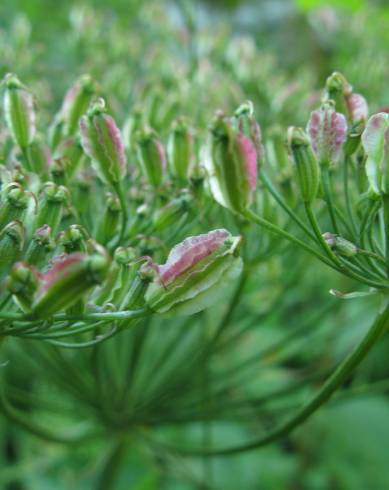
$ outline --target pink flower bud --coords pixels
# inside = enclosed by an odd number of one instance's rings
[[[362,121],[365,122],[368,117],[368,105],[366,100],[361,94],[353,93],[346,96],[346,102],[350,119],[352,123],[357,123]]]
[[[327,165],[331,163],[336,163],[339,159],[343,145],[346,140],[347,132],[347,123],[343,114],[336,112],[333,106],[330,102],[325,102],[319,110],[312,111],[307,127],[307,131],[310,137],[312,146],[320,164]]]

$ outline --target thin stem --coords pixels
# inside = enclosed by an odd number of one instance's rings
[[[118,477],[118,473],[125,454],[125,441],[123,437],[120,440],[116,442],[106,462],[98,482],[97,486],[97,490],[110,490],[115,488],[115,483]]]
[[[327,204],[329,212],[332,225],[334,230],[336,234],[339,234],[339,229],[337,224],[335,210],[332,198],[332,192],[330,179],[329,170],[327,165],[323,165],[321,170],[322,184],[325,200]]]
[[[121,183],[120,181],[116,187],[115,185],[115,190],[119,200],[122,214],[121,229],[120,234],[118,239],[118,243],[121,243],[125,236],[126,232],[127,225],[128,219],[127,203],[125,194],[122,181]]]
[[[351,157],[347,157],[344,162],[343,169],[343,181],[344,193],[346,205],[347,213],[352,227],[354,232],[355,236],[358,236],[357,227],[355,220],[350,196],[349,187],[349,183],[350,179],[348,177],[349,164],[351,160]]]
[[[169,448],[175,451],[189,455],[195,455],[202,456],[205,454],[209,456],[231,455],[259,448],[271,443],[285,436],[294,430],[302,424],[321,407],[324,403],[330,399],[333,394],[350,376],[355,369],[364,359],[388,327],[389,309],[388,305],[383,312],[378,315],[367,333],[353,351],[344,360],[327,380],[318,393],[293,416],[291,418],[274,429],[266,433],[261,437],[249,443],[225,448],[215,449],[207,451],[178,448]]]

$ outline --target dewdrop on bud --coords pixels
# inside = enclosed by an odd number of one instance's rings
[[[240,213],[245,211],[251,204],[256,187],[257,175],[257,152],[253,141],[240,130],[234,127],[231,120],[218,112],[211,126],[211,135],[209,153],[204,155],[205,163],[208,174],[211,192],[218,203],[234,212]]]
[[[181,315],[190,315],[198,312],[212,305],[222,298],[232,281],[238,277],[242,270],[242,259],[236,254],[241,237],[232,237],[228,231],[222,229],[212,231],[206,234],[188,238],[173,248],[170,253],[164,265],[149,264],[143,267],[143,273],[145,268],[152,274],[153,282],[149,285],[145,297],[146,302],[151,309],[166,316]]]
[[[191,130],[188,126],[184,119],[181,118],[174,121],[172,130],[169,139],[167,148],[169,168],[172,176],[182,181],[187,181],[189,175],[193,164],[193,143],[193,135]]]
[[[288,146],[294,160],[297,172],[297,177],[302,199],[306,203],[311,203],[317,195],[319,183],[319,166],[315,155],[310,144],[310,141],[303,129],[295,127],[289,127],[288,132]]]
[[[88,107],[95,92],[95,86],[92,79],[89,75],[83,75],[68,91],[65,96],[60,112],[60,118],[63,122],[63,134],[68,137],[73,135],[77,131],[80,118],[84,114]]]
[[[108,270],[109,264],[107,257],[97,254],[89,256],[83,253],[77,253],[56,257],[53,261],[53,266],[45,273],[40,275],[39,285],[32,306],[32,311],[37,317],[46,318],[61,310],[69,308],[81,299],[90,288],[102,282],[105,278]]]
[[[150,185],[157,188],[162,182],[166,166],[166,159],[165,150],[162,144],[158,138],[156,132],[149,128],[137,132],[135,136],[135,141],[137,156],[143,175],[146,177]]]
[[[361,137],[362,145],[367,156],[366,165],[366,174],[371,187],[375,194],[389,194],[389,114],[383,112],[373,115],[367,122],[366,127]]]
[[[90,109],[87,114],[80,119],[80,125],[81,143],[85,152],[91,159],[94,167],[102,180],[116,188],[126,174],[127,162],[120,132],[113,118],[106,113],[105,103],[103,99],[99,99]]]
[[[329,101],[322,104],[321,108],[312,112],[307,127],[307,133],[309,134],[312,146],[320,165],[327,165],[337,163],[340,157],[343,146],[346,140],[347,132],[347,123],[344,115],[335,111],[333,102]]]
[[[322,236],[329,247],[340,255],[347,257],[353,257],[358,253],[358,249],[356,245],[349,241],[337,235],[327,232],[322,235]]]
[[[36,119],[34,107],[33,97],[14,74],[7,74],[4,80],[5,87],[4,100],[4,107],[5,119],[8,127],[15,142],[21,149],[25,150],[32,142],[34,138],[36,130]]]
[[[23,311],[27,313],[31,311],[31,305],[33,297],[37,288],[39,276],[37,271],[29,264],[18,262],[13,267],[7,279],[6,284],[8,291],[12,294],[15,301]]]

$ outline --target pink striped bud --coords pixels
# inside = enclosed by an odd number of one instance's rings
[[[91,159],[93,165],[101,179],[115,187],[123,179],[126,174],[127,161],[121,137],[121,133],[112,117],[106,114],[105,103],[103,99],[99,99],[91,108],[86,116],[83,116],[80,121],[80,127],[81,141],[84,151]]]
[[[169,316],[176,315],[189,315],[200,311],[210,306],[222,296],[232,280],[238,276],[242,269],[242,261],[237,255],[237,249],[241,237],[233,237],[224,229],[212,231],[206,234],[188,238],[172,249],[165,264],[152,266],[148,265],[143,267],[154,269],[157,273],[154,280],[149,286],[145,296],[146,301],[152,310]]]
[[[346,102],[350,119],[353,124],[367,121],[368,115],[368,105],[366,100],[361,94],[353,93],[346,96]]]
[[[329,101],[324,103],[320,109],[312,112],[307,127],[307,131],[310,137],[311,143],[318,160],[321,165],[328,165],[338,161],[341,154],[342,148],[346,140],[347,132],[347,123],[343,114],[336,112],[332,103]]]

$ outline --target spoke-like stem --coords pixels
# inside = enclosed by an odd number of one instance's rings
[[[327,402],[336,391],[350,376],[356,368],[364,359],[376,343],[385,332],[388,326],[389,312],[389,306],[387,306],[383,312],[379,314],[366,334],[356,348],[352,351],[327,380],[318,393],[293,416],[291,418],[274,429],[266,433],[261,437],[246,444],[238,445],[225,448],[213,449],[208,451],[179,448],[170,448],[170,449],[187,455],[210,456],[231,455],[256,449],[269,444],[287,435],[301,425],[321,407],[326,402]]]

